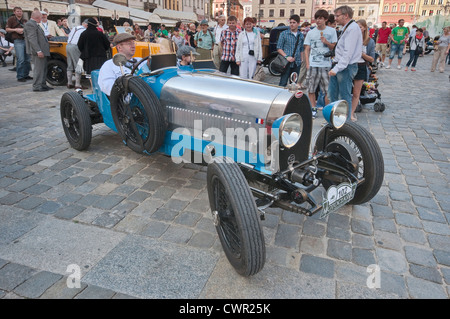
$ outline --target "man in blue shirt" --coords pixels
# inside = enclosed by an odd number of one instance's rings
[[[277,45],[277,49],[278,53],[286,58],[290,62],[283,73],[281,75],[279,86],[286,86],[290,75],[294,72],[299,73],[301,64],[304,59],[304,45],[303,47],[304,38],[303,34],[298,30],[298,28],[300,21],[300,17],[297,15],[291,15],[289,22],[290,28],[282,32],[279,37]],[[296,46],[297,40],[298,41],[297,48]]]
[[[335,9],[335,19],[338,25],[344,26],[335,48],[335,56],[333,60],[332,68],[329,72],[330,78],[328,89],[328,95],[330,102],[333,102],[342,99],[347,101],[350,108],[352,104],[352,93],[353,79],[357,72],[358,68],[358,62],[361,57],[363,48],[362,43],[362,33],[360,28],[357,23],[352,20],[353,14],[353,10],[348,6],[342,6]]]

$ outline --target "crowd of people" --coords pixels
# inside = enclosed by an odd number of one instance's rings
[[[105,32],[99,25],[98,19],[90,18],[83,21],[81,25],[70,28],[65,18],[54,21],[49,20],[47,11],[33,10],[30,21],[24,20],[22,8],[16,7],[13,15],[7,21],[6,30],[0,29],[0,63],[6,66],[4,57],[14,54],[17,61],[15,69],[18,82],[33,80],[33,91],[47,91],[53,88],[46,85],[47,59],[50,54],[48,40],[57,37],[67,37],[67,88],[85,89],[80,82],[82,73],[90,75],[91,71],[110,65],[107,58],[110,48],[116,46],[117,50],[131,59],[135,51],[135,41],[157,42],[159,38],[171,39],[177,45],[179,65],[190,65],[192,53],[199,60],[212,60],[219,71],[249,79],[254,77],[263,60],[262,40],[264,36],[262,30],[256,26],[256,18],[246,17],[241,26],[235,16],[219,16],[215,28],[210,28],[207,19],[197,23],[185,24],[179,21],[170,32],[163,23],[155,32],[150,23],[144,31],[139,25],[122,24],[126,32],[117,34],[112,30]],[[287,65],[281,74],[279,85],[286,86],[292,73],[298,73],[298,86],[307,91],[315,118],[318,110],[317,96],[322,97],[325,103],[343,99],[351,106],[350,120],[357,121],[355,111],[358,104],[363,83],[368,80],[371,64],[376,62],[376,55],[379,55],[379,66],[390,69],[393,61],[397,55],[397,68],[401,70],[401,62],[408,44],[410,56],[404,71],[414,71],[419,57],[423,55],[429,35],[427,29],[414,26],[410,29],[404,26],[404,20],[400,19],[397,25],[388,26],[384,21],[381,27],[369,28],[365,20],[353,21],[353,10],[348,6],[341,6],[334,10],[334,15],[320,9],[314,14],[315,26],[306,23],[300,24],[300,17],[294,14],[289,19],[289,27],[280,33],[277,44],[277,53],[286,59]],[[438,67],[440,72],[444,72],[445,62],[450,50],[450,27],[445,27],[436,47],[431,68],[431,73]],[[5,39],[6,33],[11,33],[13,41],[8,43]],[[34,64],[33,77],[29,75],[31,71],[31,60]],[[113,70],[111,74],[121,75]],[[385,65],[386,55],[389,61]]]

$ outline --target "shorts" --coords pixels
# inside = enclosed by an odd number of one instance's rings
[[[390,54],[389,58],[390,60],[394,59],[395,54],[398,53],[398,59],[402,59],[403,53],[404,43],[400,44],[391,42]]]
[[[362,80],[366,81],[367,79],[367,65],[364,63],[358,63],[358,69],[356,75],[355,74],[354,80]]]
[[[318,86],[320,85],[320,88],[322,92],[326,94],[328,90],[329,81],[330,77],[328,73],[329,73],[330,69],[329,67],[310,67],[308,71],[307,70],[308,88],[308,92],[311,93],[315,93]]]
[[[386,55],[387,49],[387,43],[377,43],[376,46],[376,51],[381,53],[382,55]]]

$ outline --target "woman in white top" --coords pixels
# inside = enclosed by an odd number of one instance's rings
[[[253,20],[250,16],[244,19],[244,30],[239,34],[237,43],[236,48],[236,52],[235,56],[236,60],[236,63],[239,67],[240,77],[246,79],[252,79],[254,75],[256,68],[257,64],[261,64],[262,58],[262,53],[261,38],[258,31],[255,29],[253,29]]]

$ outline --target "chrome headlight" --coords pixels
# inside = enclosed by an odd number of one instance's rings
[[[300,115],[296,113],[291,113],[293,114],[288,114],[278,119],[274,122],[272,126],[272,130],[276,135],[280,142],[282,147],[290,148],[294,146],[299,140],[301,136],[303,128],[303,123],[302,119]]]
[[[343,100],[340,100],[333,102],[324,107],[322,114],[329,124],[330,123],[334,128],[338,129],[342,127],[345,123],[348,117],[349,107],[347,101]]]

